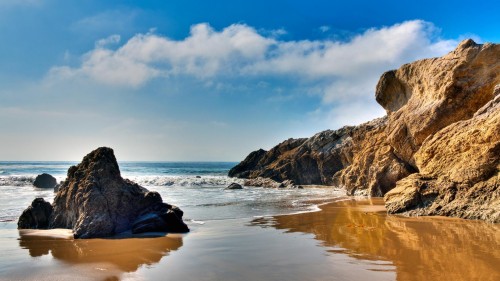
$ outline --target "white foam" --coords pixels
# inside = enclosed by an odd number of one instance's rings
[[[129,176],[131,177],[124,176],[140,185],[147,186],[172,186],[193,187],[210,186],[214,187],[218,187],[227,186],[232,183],[235,182],[242,184],[244,180],[238,179],[230,178],[226,176]]]
[[[34,182],[35,176],[29,176],[19,175],[17,176],[0,176],[0,186],[30,186]]]
[[[36,177],[36,175],[10,175],[8,176],[0,176],[0,186],[32,186],[34,181]],[[59,182],[65,179],[65,176],[55,176],[55,177],[58,183]]]

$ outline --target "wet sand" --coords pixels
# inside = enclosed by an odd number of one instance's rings
[[[396,280],[500,280],[500,225],[481,222],[443,217],[427,217],[409,218],[398,216],[387,216],[381,197],[368,200],[349,200],[323,206],[321,212],[299,214],[291,216],[281,216],[268,220],[253,221],[257,225],[265,225],[285,230],[289,233],[311,233],[331,254],[342,253],[360,260],[386,261],[395,266]]]
[[[366,200],[348,200],[321,206],[322,211],[282,216],[247,219],[208,221],[204,224],[190,224],[191,234],[150,238],[106,239],[74,240],[67,237],[68,232],[18,231],[12,223],[0,229],[0,280],[231,280],[466,280],[500,280],[500,226],[479,222],[445,218],[408,218],[386,215],[380,199]]]

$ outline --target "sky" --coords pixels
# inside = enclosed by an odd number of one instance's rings
[[[463,39],[472,38],[479,43],[500,41],[499,1],[427,1],[260,1],[114,1],[0,0],[0,161],[17,160],[79,160],[87,153],[100,146],[112,146],[119,161],[240,161],[251,151],[261,148],[268,149],[287,138],[308,137],[320,131],[358,124],[386,114],[374,99],[375,85],[383,72],[418,59],[440,56],[450,51]]]

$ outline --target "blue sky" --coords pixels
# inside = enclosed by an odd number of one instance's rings
[[[453,49],[459,41],[470,37],[479,42],[500,42],[498,1],[479,1],[473,4],[463,1],[302,1],[102,1],[0,0],[0,140],[0,160],[77,160],[95,147],[104,145],[114,147],[119,160],[175,160],[238,161],[251,151],[262,147],[266,149],[289,137],[306,137],[322,130],[360,123],[385,114],[372,97],[380,73],[416,59],[439,56]]]

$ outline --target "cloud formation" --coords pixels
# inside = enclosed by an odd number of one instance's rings
[[[293,81],[307,92],[313,92],[320,96],[324,104],[350,105],[360,108],[362,104],[373,102],[372,94],[376,83],[381,73],[407,62],[426,57],[440,56],[454,48],[457,42],[453,40],[442,40],[435,38],[438,32],[432,24],[419,20],[412,20],[386,27],[369,29],[364,32],[345,41],[336,41],[332,39],[316,40],[287,41],[279,40],[279,33],[268,32],[265,36],[252,27],[242,24],[233,24],[219,31],[215,30],[207,23],[192,25],[189,36],[181,40],[175,40],[151,32],[136,35],[115,49],[111,48],[120,42],[120,37],[116,34],[95,43],[95,48],[82,56],[81,64],[74,67],[60,66],[51,69],[49,78],[66,79],[90,79],[106,85],[140,87],[155,79],[168,79],[176,75],[208,82],[207,85],[216,85],[219,79],[236,82],[251,79],[281,78]],[[373,114],[379,115],[381,110]]]

